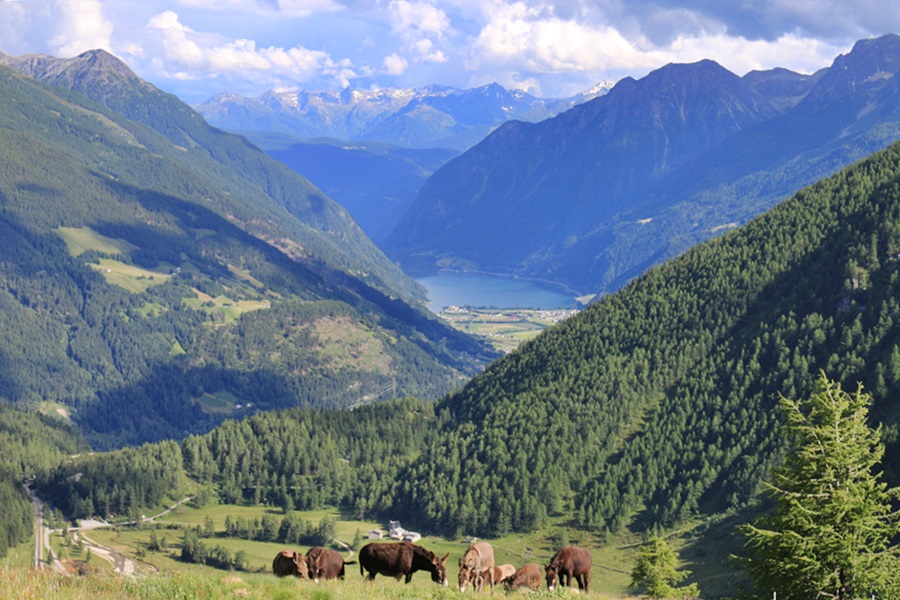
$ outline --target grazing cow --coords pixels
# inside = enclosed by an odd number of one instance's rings
[[[515,590],[521,587],[526,587],[535,590],[540,590],[542,576],[541,567],[535,563],[529,563],[520,568],[512,575],[507,577],[502,580],[510,590]]]
[[[398,582],[403,575],[407,584],[411,581],[414,572],[421,570],[430,572],[432,581],[438,584],[448,585],[445,563],[448,557],[449,553],[442,558],[425,548],[408,542],[392,543],[382,543],[372,542],[362,548],[359,554],[360,574],[366,576],[367,580],[374,581],[376,574],[394,577]]]
[[[309,578],[309,573],[306,559],[302,554],[290,549],[285,549],[275,556],[272,565],[273,574],[279,577],[284,577],[290,575],[301,578]]]
[[[314,547],[309,550],[306,555],[306,560],[308,564],[309,575],[316,583],[321,579],[333,579],[338,578],[343,580],[345,575],[345,565],[350,564],[356,564],[356,561],[344,561],[343,556],[338,552],[331,549],[320,547]]]
[[[460,570],[458,583],[460,591],[464,592],[470,579],[476,591],[480,591],[483,586],[483,580],[487,579],[493,592],[494,580],[493,576],[494,554],[492,546],[486,542],[478,542],[471,545],[459,561]],[[486,575],[480,582],[478,576],[482,574]]]
[[[554,555],[546,569],[546,577],[548,588],[551,592],[556,588],[557,580],[565,587],[570,587],[572,576],[577,580],[579,590],[589,592],[590,573],[592,566],[592,556],[587,549],[571,546],[564,546]]]

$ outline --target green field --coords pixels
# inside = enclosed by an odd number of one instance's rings
[[[218,392],[214,394],[205,393],[193,401],[199,403],[202,411],[207,414],[233,415],[246,407],[243,400],[228,392]]]
[[[226,324],[233,322],[241,315],[247,312],[271,308],[271,300],[245,300],[237,301],[223,295],[212,297],[195,289],[196,298],[184,298],[183,303],[193,309],[205,311],[210,314],[216,313],[221,314],[223,318],[222,322]]]
[[[500,352],[510,352],[524,342],[534,338],[545,329],[577,313],[577,310],[547,310],[479,308],[467,307],[450,307],[438,313],[455,328],[467,333],[484,337]]]
[[[426,536],[418,543],[442,556],[449,553],[448,564],[449,589],[433,586],[427,573],[417,573],[409,586],[378,576],[374,585],[364,582],[356,565],[349,567],[346,581],[315,584],[307,581],[279,580],[269,574],[272,557],[286,546],[280,543],[252,541],[224,537],[224,524],[226,517],[251,521],[267,514],[280,522],[284,511],[263,506],[211,505],[196,509],[185,504],[143,528],[96,529],[90,532],[91,539],[118,551],[136,562],[136,571],[152,580],[164,579],[154,589],[182,586],[176,597],[325,598],[456,598],[457,563],[469,545],[468,541]],[[556,525],[529,534],[512,534],[496,539],[486,539],[494,547],[496,564],[510,563],[517,567],[531,561],[544,566],[560,544],[570,543],[591,548],[594,559],[590,598],[637,598],[629,585],[631,572],[642,539],[640,535],[624,533],[606,542],[589,534]],[[698,520],[671,534],[669,538],[674,548],[682,552],[686,568],[691,569],[690,559],[703,555],[722,556],[717,566],[696,574],[704,597],[719,597],[741,581],[741,575],[727,562],[727,556],[735,550],[731,526],[725,523]],[[231,552],[244,551],[248,562],[248,571],[231,572],[183,562],[179,559],[184,529],[204,526],[207,516],[213,520],[214,535],[202,540],[208,547],[221,546]],[[374,521],[353,519],[337,509],[297,511],[295,515],[316,525],[325,517],[336,520],[335,539],[349,545],[358,531],[364,537],[370,529],[385,529],[384,525]],[[64,559],[85,559],[72,547],[60,547],[58,536],[54,536],[54,549]],[[147,549],[152,531],[161,542],[165,537],[165,549],[156,552]],[[95,556],[91,564],[114,579],[109,563]],[[543,592],[529,597],[570,597],[568,592]],[[127,598],[131,591],[121,587],[113,592]],[[153,592],[135,591],[135,597],[154,597]],[[308,547],[296,547],[305,554]],[[494,592],[506,595],[505,588]],[[0,580],[0,597],[4,597]]]
[[[99,260],[99,264],[89,263],[89,266],[99,272],[105,278],[108,283],[121,287],[133,293],[142,293],[152,286],[164,283],[172,277],[171,272],[173,268],[171,265],[162,264],[155,269],[151,270],[110,259],[103,258]]]
[[[67,245],[70,254],[74,257],[79,256],[90,249],[108,255],[127,254],[138,248],[124,240],[106,237],[89,228],[76,228],[60,227],[56,231],[63,239]]]

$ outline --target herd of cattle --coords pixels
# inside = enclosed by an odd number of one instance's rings
[[[441,558],[423,547],[407,542],[394,543],[369,543],[360,550],[358,560],[361,574],[371,581],[379,574],[393,577],[399,581],[403,576],[408,584],[416,571],[428,571],[434,583],[448,585],[446,563],[449,553]],[[479,542],[470,546],[459,562],[459,588],[463,593],[471,582],[474,591],[480,591],[486,582],[493,592],[494,585],[503,584],[511,590],[521,588],[540,589],[542,573],[539,564],[529,563],[518,569],[509,564],[495,565],[493,548],[489,543]],[[314,580],[344,578],[346,565],[357,564],[357,561],[346,561],[338,551],[315,546],[306,555],[290,550],[282,550],[273,561],[272,567],[275,576],[292,576]],[[573,546],[564,546],[553,557],[543,570],[548,589],[552,591],[558,584],[569,588],[574,577],[579,589],[588,592],[593,558],[588,550]]]

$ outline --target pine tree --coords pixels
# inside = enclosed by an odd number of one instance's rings
[[[809,400],[796,402],[781,398],[781,407],[786,421],[785,432],[790,444],[784,465],[777,469],[768,489],[776,504],[774,512],[759,518],[754,524],[744,526],[749,556],[743,561],[761,593],[774,592],[789,598],[831,598],[845,600],[861,597],[900,598],[900,580],[896,577],[900,564],[900,551],[890,544],[900,531],[900,513],[892,513],[891,502],[900,496],[900,488],[889,489],[880,480],[879,467],[884,451],[881,441],[881,428],[873,429],[866,424],[871,398],[860,389],[854,394],[842,391],[840,385],[828,380],[823,373],[815,384]]]
[[[681,582],[690,575],[690,571],[677,571],[678,560],[675,553],[664,539],[654,534],[641,549],[638,559],[631,575],[631,587],[643,587],[648,595],[653,598],[691,598],[699,596],[699,590],[696,583],[676,589],[672,584]]]

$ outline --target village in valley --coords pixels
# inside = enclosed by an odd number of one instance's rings
[[[449,306],[443,308],[438,314],[456,328],[467,333],[486,337],[497,350],[507,353],[517,348],[520,344],[533,338],[545,329],[578,313],[579,309],[575,308],[557,309],[504,309],[492,307],[484,308]]]

